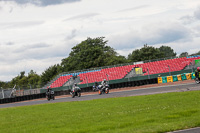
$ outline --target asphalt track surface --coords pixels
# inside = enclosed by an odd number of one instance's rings
[[[6,104],[1,104],[0,107],[1,108],[15,107],[22,106],[34,105],[41,104],[52,103],[63,102],[82,101],[89,100],[106,98],[121,97],[136,96],[143,95],[147,95],[163,93],[176,92],[182,92],[189,91],[200,90],[200,84],[197,84],[193,82],[187,82],[183,83],[181,82],[177,84],[167,84],[163,86],[144,86],[137,88],[139,87],[133,87],[120,89],[116,89],[110,90],[110,92],[109,94],[105,94],[99,95],[98,92],[88,93],[82,93],[82,96],[80,97],[71,98],[71,96],[69,95],[61,96],[57,96],[55,100],[47,101],[47,99],[46,98],[28,101],[19,102]],[[199,128],[195,128],[177,131],[171,132],[169,133],[200,133],[200,126]]]

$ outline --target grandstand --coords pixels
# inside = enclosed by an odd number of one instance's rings
[[[200,59],[200,56],[192,56],[190,57],[175,58],[162,60],[153,61],[149,61],[145,63],[133,64],[135,63],[130,64],[126,64],[119,66],[110,66],[106,68],[98,68],[93,70],[80,72],[76,72],[65,74],[60,75],[58,78],[51,82],[50,87],[53,88],[60,87],[64,85],[73,77],[78,78],[76,77],[80,78],[80,82],[77,84],[86,84],[95,82],[99,82],[103,80],[103,79],[112,80],[122,79],[124,78],[130,73],[136,69],[134,68],[142,68],[142,75],[139,76],[165,73],[170,72],[178,71],[183,70],[188,66],[192,64],[196,59]]]

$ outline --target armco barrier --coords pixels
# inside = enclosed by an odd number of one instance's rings
[[[162,78],[162,83],[167,83],[167,77],[165,76],[163,77]]]
[[[167,76],[167,82],[173,82],[173,77],[171,76]]]
[[[181,81],[182,79],[181,74],[179,74],[178,76],[177,74],[178,81]]]
[[[182,81],[183,80],[187,80],[186,75],[185,74],[181,74]]]
[[[177,75],[173,75],[173,82],[179,81],[178,80],[178,79]]]
[[[162,83],[162,77],[158,77],[158,84],[161,83]]]
[[[193,79],[191,77],[191,73],[186,73],[188,74],[184,74],[186,75],[186,79],[189,80]]]

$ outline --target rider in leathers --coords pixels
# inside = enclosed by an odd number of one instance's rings
[[[107,82],[105,78],[101,83],[102,87],[101,85],[101,88],[105,88],[107,84]]]

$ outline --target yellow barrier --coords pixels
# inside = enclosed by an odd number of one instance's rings
[[[173,77],[171,76],[167,76],[167,82],[173,82]]]
[[[178,81],[181,81],[182,80],[181,75],[177,75]]]
[[[191,74],[192,73],[187,73],[186,76],[187,80],[191,80],[192,79]]]
[[[162,83],[162,77],[158,77],[158,84],[161,83]]]

